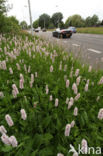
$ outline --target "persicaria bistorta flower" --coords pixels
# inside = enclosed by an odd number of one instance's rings
[[[96,99],[97,103],[100,99],[100,96],[99,95]]]
[[[73,106],[73,102],[71,101],[69,101],[68,105],[68,109],[69,109]]]
[[[68,88],[70,83],[70,81],[68,80],[66,80],[66,88]]]
[[[77,116],[78,114],[78,108],[76,106],[74,109],[74,116]]]
[[[64,66],[64,71],[68,70],[67,69],[67,65]]]
[[[72,124],[67,124],[65,128],[65,136],[69,136],[70,135],[71,125]]]
[[[4,96],[3,92],[0,92],[0,98],[3,98]]]
[[[80,97],[80,93],[79,93],[75,96],[74,100],[75,99],[76,102]]]
[[[80,82],[81,78],[81,76],[77,77],[76,82],[77,87],[78,86]]]
[[[72,129],[75,125],[75,123],[74,119],[71,123],[71,127]]]
[[[50,101],[54,100],[53,99],[52,95],[50,95]]]
[[[2,134],[7,133],[7,131],[3,125],[1,125],[0,128],[0,133]]]
[[[103,75],[98,83],[99,85],[102,84],[103,84]]]
[[[19,64],[17,63],[16,62],[17,70],[20,70],[21,69]]]
[[[13,88],[12,93],[14,98],[18,97],[17,96],[17,94],[19,94],[18,88],[17,88],[15,84],[13,84],[12,87]]]
[[[74,92],[74,94],[77,94],[78,93],[78,89],[76,83],[74,83],[73,82],[72,89]]]
[[[19,93],[18,89],[15,84],[12,85],[13,90],[15,90],[16,94],[20,94]]]
[[[53,72],[53,66],[51,64],[50,68],[50,72]]]
[[[24,82],[21,78],[19,84],[20,82],[19,86],[21,90],[22,89],[24,88]]]
[[[13,74],[13,71],[11,67],[9,69],[10,74]]]
[[[80,69],[76,69],[75,74],[76,78],[79,74]]]
[[[7,145],[11,145],[10,144],[9,138],[4,132],[1,137],[2,142]]]
[[[24,120],[28,119],[27,118],[27,115],[24,109],[22,109],[20,110],[21,114],[21,118]]]
[[[88,84],[86,84],[84,89],[86,93],[88,90]]]
[[[58,106],[59,101],[57,97],[55,100],[55,107],[59,107]]]
[[[99,111],[98,115],[98,119],[101,120],[103,119],[103,109],[102,107]]]
[[[88,147],[87,142],[84,138],[81,143],[82,150],[83,154],[87,154],[88,150]]]
[[[5,117],[5,119],[10,127],[14,125],[13,121],[10,115],[8,113]]]
[[[10,143],[13,147],[17,147],[18,145],[18,143],[15,137],[16,136],[10,136],[9,139]]]

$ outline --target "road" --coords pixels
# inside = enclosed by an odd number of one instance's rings
[[[71,52],[72,51],[75,56],[76,57],[82,60],[81,61],[81,62],[86,64],[90,64],[91,65],[95,68],[103,69],[103,35],[86,34],[78,34],[80,33],[73,34],[71,38],[69,39],[60,39],[52,37],[52,32],[40,32],[35,34],[37,34],[37,35],[46,39],[50,42],[56,43],[64,47],[64,48],[67,52]]]

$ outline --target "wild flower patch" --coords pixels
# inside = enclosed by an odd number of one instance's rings
[[[103,72],[99,71],[97,72],[90,67],[80,65],[77,60],[74,59],[71,54],[66,53],[58,47],[51,45],[46,41],[42,40],[38,38],[34,38],[28,35],[14,36],[0,35],[0,138],[0,155],[11,156],[69,156],[78,154],[76,153],[67,153],[70,149],[70,144],[74,146],[77,151],[79,143],[83,146],[84,152],[87,148],[87,146],[96,148],[97,147],[102,147],[103,141]]]

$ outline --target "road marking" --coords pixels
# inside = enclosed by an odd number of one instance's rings
[[[87,50],[95,53],[101,54],[103,52],[93,49],[89,49]]]
[[[76,44],[72,44],[72,45],[77,47],[81,45]]]

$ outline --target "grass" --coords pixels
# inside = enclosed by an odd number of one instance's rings
[[[24,34],[15,36],[7,35],[0,36],[0,80],[0,91],[4,96],[1,95],[0,100],[0,125],[2,125],[6,128],[8,137],[14,135],[16,138],[18,143],[18,147],[12,147],[12,145],[7,145],[0,140],[0,155],[11,156],[57,156],[58,153],[62,153],[66,156],[70,156],[73,154],[68,152],[70,149],[69,145],[72,144],[78,151],[78,144],[81,144],[82,139],[86,139],[89,147],[102,147],[103,141],[103,120],[98,120],[98,113],[101,108],[103,108],[103,84],[99,85],[98,84],[103,74],[103,71],[94,71],[96,70],[88,71],[88,66],[82,66],[78,61],[73,58],[71,54],[66,53],[57,46],[50,45],[49,43],[36,37],[32,37]],[[70,109],[67,108],[70,103],[66,103],[66,97],[75,99],[76,95],[72,89],[73,83],[76,83],[77,79],[80,75],[81,79],[77,87],[80,98],[76,101],[74,99],[74,103]],[[71,124],[72,121],[75,121],[75,125],[71,130],[69,136],[64,136],[66,124]],[[5,119],[6,114],[10,115],[14,123],[10,128]],[[19,92],[15,98],[13,95],[13,90],[12,85],[15,84]],[[27,115],[27,119],[23,120],[21,117],[20,110],[24,109]],[[20,89],[20,73],[24,79],[24,88]],[[78,109],[78,115],[74,117],[74,110],[76,106]],[[70,81],[69,87],[66,87],[66,78]],[[58,99],[59,101],[58,105],[55,105],[55,100]],[[87,91],[84,90],[87,83],[88,83],[88,87]],[[34,83],[32,80],[32,73],[34,76]],[[13,73],[9,72],[12,67]],[[51,101],[50,99],[51,94],[53,99]],[[81,70],[77,73],[77,69]],[[5,63],[2,61],[6,60]],[[32,81],[32,86],[30,85]]]
[[[103,34],[103,27],[88,27],[84,28],[77,28],[77,32],[79,33],[83,33],[96,34]]]

